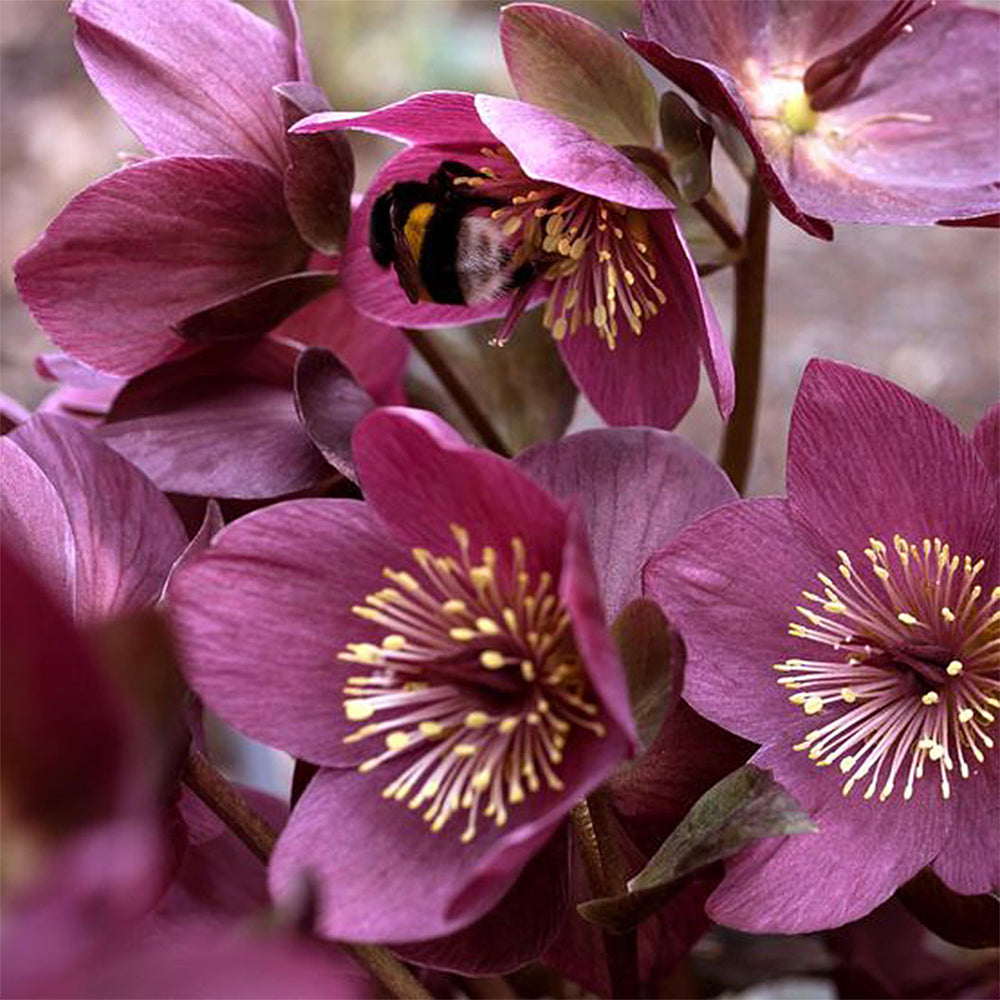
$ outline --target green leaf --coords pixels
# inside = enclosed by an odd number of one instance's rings
[[[817,829],[790,794],[767,771],[748,764],[724,778],[701,797],[641,871],[629,881],[627,894],[584,902],[577,908],[585,918],[616,933],[627,931],[655,912],[681,888],[683,879],[704,866],[731,856],[752,842],[761,838],[813,832]]]
[[[657,93],[628,47],[591,22],[570,12],[544,4],[518,3],[505,7],[501,15],[501,37],[507,68],[520,99],[550,110],[612,145],[655,145],[657,124]]]
[[[666,717],[678,703],[683,682],[685,652],[682,640],[670,626],[658,605],[648,599],[638,598],[624,608],[612,626],[612,634],[616,642],[628,682],[631,704],[642,749],[647,750],[657,735]]]

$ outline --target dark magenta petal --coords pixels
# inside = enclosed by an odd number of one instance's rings
[[[154,1000],[214,1000],[225,997],[247,1000],[272,1000],[276,997],[294,997],[298,1000],[367,1000],[376,994],[374,984],[344,952],[303,939],[257,933],[192,918],[171,931],[168,937],[151,936],[148,940],[117,949],[113,958],[91,965],[80,996],[98,996],[112,1000],[134,1000],[137,996]]]
[[[350,221],[352,188],[355,174],[353,156],[346,137],[336,131],[317,135],[288,133],[285,137],[288,161],[284,176],[284,189],[286,204],[302,238],[315,249],[327,253],[336,253],[342,249]],[[292,83],[276,86],[275,91],[281,104],[285,123],[289,127],[310,112],[330,109],[325,95],[318,87],[304,83]]]
[[[1000,402],[990,407],[974,429],[973,438],[974,443],[983,461],[994,477],[1000,477]]]
[[[153,603],[158,596],[172,564],[188,542],[183,527],[169,502],[140,471],[103,444],[94,434],[75,421],[55,415],[39,415],[2,440],[2,448],[19,450],[34,464],[42,475],[4,492],[5,530],[36,522],[35,507],[50,508],[53,492],[64,507],[62,517],[53,514],[51,528],[40,538],[32,532],[32,556],[50,572],[60,560],[66,568],[53,572],[53,581],[70,580],[71,610],[75,618],[86,620]],[[68,526],[71,540],[67,539],[63,525]]]
[[[673,204],[653,181],[625,155],[579,126],[539,107],[519,101],[479,94],[475,99],[475,107],[482,120],[497,139],[510,150],[527,176],[537,180],[548,181],[623,205],[646,209],[672,209]]]
[[[403,100],[369,112],[328,112],[315,114],[297,123],[292,130],[298,133],[307,133],[336,128],[354,128],[400,140],[409,144],[430,144],[441,145],[468,144],[476,147],[495,144],[496,138],[482,122],[474,105],[474,94],[448,91],[435,91],[417,94]]]
[[[628,329],[622,331],[612,352],[593,326],[584,326],[558,343],[562,357],[579,388],[602,418],[611,425],[649,425],[668,429],[676,426],[694,403],[700,378],[698,346],[690,327],[667,313],[665,305],[657,316],[645,322],[642,335],[637,337]]]
[[[571,828],[566,823],[527,864],[510,890],[489,912],[466,928],[443,938],[395,947],[394,951],[404,960],[425,966],[473,976],[504,975],[538,959],[553,942],[565,920],[569,903],[570,849]]]
[[[157,0],[132,0],[126,5],[107,0],[76,0],[71,9],[76,19],[76,46],[87,72],[146,148],[158,156],[219,154],[247,159],[281,170],[284,163],[283,123],[271,90],[273,85],[297,78],[296,54],[286,35],[241,6],[220,0],[178,0],[165,5]]]
[[[107,996],[105,992],[84,990],[79,977],[84,969],[102,966],[110,947],[113,951],[165,888],[167,852],[159,825],[145,817],[93,824],[57,848],[34,885],[5,903],[0,974],[0,989],[4,996],[31,997]]]
[[[699,357],[704,358],[721,413],[728,416],[734,401],[734,378],[731,361],[715,314],[702,289],[692,261],[677,228],[673,213],[659,212],[649,218],[655,237],[657,279],[667,298],[655,316],[644,321],[641,335],[637,336],[624,324],[612,351],[592,327],[586,326],[559,341],[560,350],[578,385],[604,420],[613,425],[651,425],[671,430],[686,414],[698,393]]]
[[[411,303],[400,286],[394,270],[381,268],[372,258],[369,248],[369,225],[373,201],[396,181],[413,180],[426,181],[445,159],[462,160],[463,155],[470,156],[477,153],[479,145],[447,149],[428,146],[419,146],[405,150],[392,158],[378,170],[352,220],[341,272],[343,286],[355,308],[362,313],[387,323],[416,328],[456,326],[504,315],[510,304],[510,296],[472,307],[440,304],[428,302]],[[547,289],[534,295],[531,301],[536,302],[547,297]]]
[[[76,585],[76,569],[74,555],[74,538],[65,506],[53,484],[30,456],[15,444],[8,441],[9,433],[0,442],[0,513],[3,525],[4,545],[14,552],[39,576],[65,613],[72,615],[74,610]]]
[[[1000,888],[1000,827],[996,822],[996,804],[1000,796],[997,755],[995,750],[984,755],[984,763],[977,765],[972,762],[970,779],[959,782],[953,797],[953,823],[940,852],[933,864],[934,871],[955,892],[965,895],[997,892]]]
[[[859,560],[872,535],[890,545],[896,532],[914,543],[940,536],[957,553],[977,559],[995,551],[997,533],[996,497],[991,478],[971,441],[940,412],[894,384],[850,366],[814,359],[806,369],[794,407],[789,436],[787,478],[789,503],[793,511],[823,535],[829,545]]]
[[[97,369],[131,375],[147,369],[178,351],[182,343],[168,328],[189,315],[296,268],[304,250],[285,208],[280,179],[273,171],[248,161],[219,157],[173,157],[136,164],[105,177],[75,197],[15,267],[18,290],[39,324],[67,353]]]
[[[119,395],[106,423],[99,430],[104,441],[140,468],[163,490],[190,495],[248,499],[271,498],[304,490],[331,476],[333,472],[309,439],[298,416],[291,386],[277,386],[240,374],[198,373],[196,359],[173,366],[162,366],[135,379]],[[189,372],[183,381],[177,377],[180,366]]]
[[[338,288],[322,296],[300,309],[272,332],[272,337],[296,341],[301,344],[329,349],[343,362],[360,385],[380,404],[399,404],[405,402],[403,379],[410,348],[399,329],[369,318],[356,310],[345,292]]]
[[[727,926],[757,933],[805,933],[840,925],[863,916],[890,897],[896,889],[932,860],[944,843],[953,812],[953,802],[944,802],[933,782],[917,782],[912,800],[907,801],[898,795],[865,802],[858,788],[849,799],[841,793],[842,777],[836,768],[818,768],[805,753],[793,753],[789,744],[760,751],[750,762],[773,771],[775,778],[796,798],[819,828],[817,832],[761,840],[726,862],[726,877],[708,902],[707,910],[712,919]]]
[[[27,824],[38,837],[41,831],[62,837],[84,824],[109,817],[119,801],[126,760],[129,720],[64,607],[27,566],[12,554],[24,555],[7,533],[11,522],[4,512],[4,527],[2,625],[3,676],[2,723],[2,770],[5,798],[12,826]]]
[[[559,581],[559,595],[571,615],[575,640],[592,686],[632,752],[638,743],[626,678],[616,646],[609,633],[601,598],[601,592],[587,540],[583,516],[574,508],[570,515],[567,540],[563,555],[562,575]]]
[[[802,709],[791,706],[772,666],[790,657],[810,657],[814,644],[787,635],[804,587],[815,585],[816,571],[832,572],[836,565],[836,551],[792,518],[785,500],[760,499],[726,505],[696,521],[649,561],[644,572],[644,593],[659,603],[673,626],[680,631],[687,650],[684,696],[697,711],[732,732],[758,743],[768,743],[786,726],[803,721]]]
[[[249,339],[260,336],[276,328],[300,308],[319,297],[328,293],[337,286],[336,276],[328,272],[301,272],[274,278],[184,318],[174,326],[174,332],[190,341],[205,343],[220,340]]]
[[[176,572],[167,599],[177,629],[189,681],[210,708],[246,734],[308,760],[332,764],[350,763],[372,754],[366,745],[345,746],[341,739],[357,726],[345,718],[343,686],[351,668],[339,665],[335,654],[349,642],[380,641],[384,630],[352,614],[351,607],[382,586],[382,567],[401,565],[404,555],[387,540],[384,526],[366,505],[353,501],[305,500],[278,504],[237,521],[218,535],[206,554]]]
[[[331,352],[321,348],[308,348],[300,355],[295,372],[294,394],[296,410],[309,439],[336,470],[354,482],[357,478],[351,447],[351,438],[355,425],[375,407],[371,398],[351,377],[346,367]]]
[[[471,446],[439,418],[425,411],[386,407],[371,414],[356,429],[353,442],[354,456],[367,500],[404,545],[424,547],[439,555],[459,551],[449,525],[456,524],[468,530],[473,558],[477,558],[483,546],[495,547],[500,566],[511,563],[511,540],[519,536],[526,545],[526,569],[534,576],[545,570],[558,574],[566,536],[566,514],[562,507],[512,463],[488,451]]]
[[[645,561],[699,515],[738,496],[722,471],[681,438],[655,429],[595,429],[530,449],[517,457],[517,464],[558,499],[576,506],[584,517],[594,563],[600,570],[601,591],[607,620],[612,622],[629,602],[640,595],[640,571]]]

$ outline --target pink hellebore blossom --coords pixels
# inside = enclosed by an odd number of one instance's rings
[[[831,222],[918,224],[956,220],[994,226],[1000,209],[1000,28],[996,9],[950,2],[816,0],[806,3],[772,0],[642,0],[643,36],[625,35],[631,47],[716,116],[736,127],[751,148],[762,182],[777,208],[811,235],[832,239]]]
[[[330,937],[403,943],[448,935],[483,917],[514,885],[523,870],[548,885],[566,863],[529,864],[542,848],[564,857],[566,817],[573,804],[600,783],[630,751],[635,736],[622,669],[606,628],[583,528],[556,501],[509,462],[468,445],[436,417],[417,411],[387,409],[369,415],[355,433],[354,448],[367,501],[307,500],[279,504],[242,519],[223,531],[205,554],[175,575],[169,599],[193,685],[207,704],[248,734],[320,765],[279,840],[271,864],[271,889],[281,896],[304,869],[312,868],[321,885],[320,929]],[[564,911],[558,890],[546,906],[535,954],[545,946]],[[395,905],[384,906],[389,885]]]
[[[550,109],[536,99],[537,70],[520,41],[523,21],[552,32],[576,60],[605,63],[611,82],[649,87],[625,50],[584,18],[542,5],[524,4],[512,7],[522,21],[503,24],[504,49],[511,77],[525,101],[452,92],[427,92],[368,113],[320,112],[292,126],[297,135],[352,127],[398,139],[408,146],[379,169],[351,226],[341,276],[357,309],[382,321],[415,327],[457,325],[483,318],[506,315],[498,340],[506,339],[519,312],[529,303],[545,300],[544,319],[578,385],[608,423],[673,427],[690,407],[697,389],[700,359],[705,364],[721,412],[727,416],[733,401],[733,372],[723,338],[678,225],[671,199],[617,146],[653,142],[652,130],[627,129],[611,107],[617,96],[613,85],[603,95],[610,109],[590,108],[578,115]],[[398,181],[427,181],[445,160],[459,162],[475,173],[452,179],[454,190],[488,202],[475,210],[496,224],[514,261],[534,275],[522,291],[473,305],[443,305],[429,301],[409,302],[393,272],[378,265],[369,251],[369,221],[374,200]]]
[[[1000,588],[998,582],[996,407],[971,440],[934,409],[887,381],[830,361],[811,362],[794,405],[789,443],[787,499],[754,499],[729,505],[696,522],[649,562],[644,585],[682,632],[689,653],[684,694],[699,713],[761,746],[752,762],[771,770],[810,814],[819,832],[759,843],[736,855],[708,906],[709,915],[721,923],[752,931],[801,932],[836,926],[865,915],[927,865],[956,893],[977,894],[995,891],[1000,883],[997,813],[998,775],[996,716],[1000,703]],[[993,454],[979,453],[991,441]]]
[[[348,227],[354,161],[342,136],[309,139],[285,134],[291,121],[329,105],[311,79],[292,4],[277,2],[278,28],[230,0],[75,0],[76,49],[94,82],[153,156],[99,180],[73,199],[15,266],[17,289],[42,328],[74,360],[108,375],[143,378],[140,386],[115,397],[113,383],[85,403],[111,404],[108,438],[168,491],[250,498],[273,496],[305,489],[330,471],[301,425],[293,389],[294,366],[304,344],[330,349],[376,402],[399,402],[407,347],[399,331],[357,315],[337,286],[338,251]],[[57,365],[72,391],[95,378]],[[69,391],[61,399],[78,403],[81,394]]]
[[[281,894],[300,870],[311,867],[321,880],[321,927],[329,936],[391,942],[406,959],[472,974],[508,971],[544,953],[573,914],[565,821],[571,805],[609,777],[627,755],[634,737],[623,676],[604,624],[638,594],[642,561],[693,517],[735,495],[721,473],[683,442],[655,430],[594,431],[527,452],[517,465],[467,445],[436,418],[418,411],[382,410],[360,423],[353,444],[367,501],[290,501],[240,520],[221,533],[209,551],[176,575],[169,600],[186,652],[192,683],[208,704],[248,734],[321,765],[279,840],[272,865],[272,889]],[[620,787],[622,807],[655,825],[633,784]],[[615,485],[626,479],[640,486],[623,497]],[[391,884],[396,906],[384,907],[384,887]],[[560,944],[561,955],[575,955],[575,938]],[[572,515],[555,497],[576,506]],[[590,552],[602,570],[599,584]]]

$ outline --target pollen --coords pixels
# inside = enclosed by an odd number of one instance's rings
[[[954,553],[941,538],[925,538],[915,543],[897,534],[889,544],[872,537],[865,552],[868,566],[856,567],[845,550],[837,553],[840,584],[828,573],[817,573],[822,592],[802,591],[807,603],[795,609],[801,619],[790,622],[788,634],[816,649],[815,658],[799,656],[774,665],[779,685],[795,692],[789,699],[809,716],[822,712],[825,723],[794,745],[819,766],[835,765],[846,778],[842,790],[845,796],[862,786],[864,799],[882,802],[897,794],[910,801],[923,777],[935,775],[942,800],[955,792],[954,777],[969,778],[976,773],[997,740],[986,730],[996,722],[992,710],[1000,699],[1000,593],[995,587],[987,595],[978,579],[986,566],[984,560]]]
[[[435,833],[444,832],[458,815],[466,819],[458,841],[471,844],[484,820],[503,827],[512,810],[532,794],[564,788],[558,772],[577,732],[603,737],[606,729],[575,646],[569,613],[561,603],[552,573],[534,570],[525,541],[514,536],[505,551],[484,545],[475,555],[468,530],[452,524],[453,552],[437,555],[419,547],[412,550],[413,569],[384,568],[383,576],[395,586],[376,589],[353,609],[360,621],[385,631],[379,640],[349,643],[337,655],[340,661],[363,665],[369,673],[347,678],[343,708],[348,721],[365,723],[345,737],[346,743],[373,742],[373,755],[357,766],[360,774],[385,773],[391,775],[380,791],[385,799],[403,803]]]

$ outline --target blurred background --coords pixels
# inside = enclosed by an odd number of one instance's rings
[[[1000,240],[995,230],[839,226],[833,245],[810,238],[775,214],[773,219],[765,364],[755,463],[750,482],[751,494],[781,493],[788,416],[802,369],[811,356],[824,356],[851,362],[894,380],[943,409],[967,431],[1000,393],[1000,284]],[[88,80],[73,50],[71,19],[62,3],[39,0],[4,0],[0,5],[0,101],[2,114],[0,238],[2,273],[0,384],[5,392],[32,407],[49,388],[33,374],[32,359],[50,345],[17,299],[10,267],[75,192],[119,165],[118,153],[140,148]],[[306,39],[317,78],[337,109],[361,110],[396,100],[418,90],[444,88],[510,94],[496,28],[500,3],[466,0],[306,0],[300,4]],[[722,426],[703,380],[702,394],[678,431],[714,457]],[[596,0],[569,5],[610,30],[636,26],[635,5],[627,0]],[[389,141],[352,134],[361,187],[394,146]],[[729,202],[734,220],[742,219],[743,186],[721,152],[717,154],[716,183]],[[731,327],[731,275],[728,269],[705,280],[725,330]],[[574,427],[598,423],[583,403],[579,405]]]

